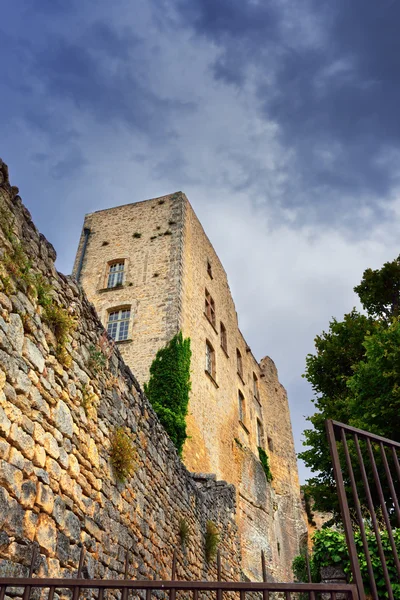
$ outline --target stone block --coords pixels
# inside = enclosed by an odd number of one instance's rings
[[[4,437],[7,437],[10,431],[11,427],[11,422],[8,418],[3,408],[1,406],[0,408],[0,435]]]
[[[21,504],[25,509],[29,508],[29,509],[33,507],[35,503],[36,495],[37,495],[36,484],[32,481],[28,480],[23,483],[21,487],[21,496],[20,500]]]
[[[12,347],[18,354],[22,353],[23,344],[24,340],[24,332],[23,325],[20,315],[15,313],[11,313],[9,319],[7,336],[10,343]]]
[[[33,464],[38,467],[42,468],[45,466],[46,458],[46,454],[45,450],[42,446],[36,445],[33,460]]]
[[[21,488],[23,477],[21,470],[13,466],[2,460],[0,463],[0,486],[2,486],[12,495],[19,499],[21,494]]]
[[[47,457],[46,464],[46,469],[48,473],[50,478],[56,479],[57,481],[60,479],[61,475],[61,468],[58,463],[58,462],[51,458],[52,457]]]
[[[59,457],[60,453],[58,444],[56,440],[53,435],[52,435],[48,432],[46,432],[43,439],[44,447],[46,451],[52,458],[57,460]]]
[[[25,337],[23,344],[23,350],[22,352],[24,357],[27,358],[30,363],[41,373],[43,373],[45,365],[45,360],[42,354],[37,345],[32,342],[29,338]]]
[[[77,543],[80,541],[81,529],[81,524],[79,519],[72,511],[66,510],[65,515],[65,525],[63,530],[66,535],[70,538],[72,542]]]
[[[30,510],[25,510],[24,516],[23,527],[23,536],[31,541],[35,539],[36,530],[38,521],[38,515],[34,512]]]
[[[15,422],[11,428],[9,438],[14,444],[22,453],[25,457],[31,460],[34,455],[34,441],[32,437],[24,432]]]
[[[8,515],[9,505],[10,496],[4,488],[5,487],[0,487],[0,529],[3,525],[3,524],[6,520]]]
[[[15,391],[22,394],[26,396],[29,392],[31,387],[32,387],[32,383],[30,379],[27,374],[23,371],[21,370],[17,370],[15,380]]]
[[[10,445],[5,439],[1,438],[0,439],[0,459],[2,459],[7,460],[10,450]]]
[[[57,531],[55,523],[53,519],[48,515],[42,512],[39,516],[37,526],[35,538],[39,545],[41,551],[48,556],[54,556],[56,551],[57,545]]]
[[[53,510],[54,504],[54,495],[50,487],[39,482],[37,486],[37,490],[36,503],[42,510],[49,514],[51,514]]]
[[[72,437],[73,433],[73,421],[70,410],[65,402],[60,399],[53,411],[53,418],[56,426],[59,431],[66,436]]]
[[[25,465],[26,460],[20,451],[18,450],[14,447],[12,447],[10,452],[9,463],[14,466],[21,470],[23,470]]]

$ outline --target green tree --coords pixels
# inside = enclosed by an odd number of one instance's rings
[[[299,455],[314,474],[306,483],[315,502],[314,507],[319,510],[333,511],[335,517],[340,516],[331,460],[325,432],[325,419],[334,419],[397,440],[400,434],[399,422],[400,408],[400,326],[399,322],[400,292],[400,256],[393,261],[384,264],[381,270],[365,270],[360,284],[353,289],[358,293],[367,316],[360,314],[354,309],[340,322],[333,318],[328,330],[315,338],[316,353],[307,356],[305,377],[311,384],[316,395],[313,401],[318,411],[308,419],[313,427],[304,431],[304,446],[309,447]]]
[[[191,386],[190,377],[190,365],[191,359],[190,338],[184,339],[180,331],[170,341],[166,346],[158,351],[150,369],[150,377],[149,382],[144,384],[144,390],[157,415],[180,454],[187,436],[186,431],[186,417]]]

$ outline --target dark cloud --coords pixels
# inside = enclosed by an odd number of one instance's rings
[[[379,3],[341,0],[336,3],[316,1],[304,4],[295,27],[296,4],[287,2],[240,2],[197,0],[191,3],[177,2],[181,18],[200,35],[206,37],[219,47],[220,52],[213,66],[215,77],[237,86],[244,86],[247,77],[255,78],[261,114],[268,120],[272,119],[278,124],[282,143],[294,151],[293,162],[296,178],[293,188],[288,181],[285,204],[305,206],[310,203],[320,207],[319,217],[326,220],[340,214],[343,208],[349,208],[349,195],[353,198],[355,209],[358,202],[369,203],[374,211],[377,198],[386,196],[393,186],[395,174],[385,160],[378,160],[387,149],[398,145],[400,141],[400,121],[397,116],[400,103],[400,3],[388,1]]]

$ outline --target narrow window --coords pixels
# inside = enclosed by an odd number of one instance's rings
[[[211,263],[208,260],[207,262],[207,272],[211,279],[213,279]]]
[[[206,363],[205,368],[206,372],[210,375],[215,379],[216,373],[215,352],[211,344],[207,341],[206,342]]]
[[[207,289],[205,291],[205,313],[208,319],[213,325],[215,328],[216,321],[215,308],[215,304],[213,299]]]
[[[273,441],[271,437],[268,437],[268,446],[270,451],[273,452],[274,450],[274,445]]]
[[[243,374],[242,357],[240,352],[238,348],[236,351],[237,359],[237,371],[240,377],[243,379]]]
[[[128,333],[130,317],[130,308],[125,308],[115,311],[109,312],[108,318],[107,331],[110,336],[116,341],[122,341],[128,339]]]
[[[241,391],[239,389],[238,394],[239,414],[239,420],[243,423],[244,423],[245,415],[245,400],[243,395]]]
[[[261,422],[257,417],[257,423],[256,421],[257,429],[257,446],[263,448],[264,448],[264,440],[263,427]]]
[[[259,392],[258,379],[255,373],[253,373],[253,392],[254,396],[258,401],[259,399]]]
[[[120,262],[116,262],[109,265],[107,288],[113,288],[122,285],[123,281],[124,271],[124,261]]]
[[[227,355],[227,334],[226,329],[223,323],[221,322],[220,321],[220,326],[221,346]]]

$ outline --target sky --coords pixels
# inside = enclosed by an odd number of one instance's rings
[[[9,165],[11,183],[17,187],[36,224],[57,249],[59,271],[70,273],[85,213],[184,190],[225,266],[238,313],[241,329],[256,357],[271,356],[288,391],[297,452],[302,450],[301,434],[307,424],[304,418],[314,412],[312,389],[302,377],[307,353],[313,352],[313,341],[333,316],[340,318],[358,303],[353,290],[367,267],[376,268],[399,255],[400,177],[400,0],[166,0],[30,0],[14,2],[3,0],[0,24],[0,157]],[[302,482],[308,471],[299,463]]]

